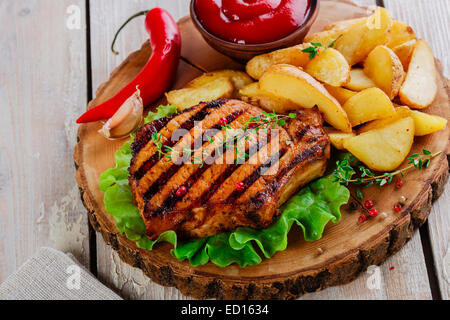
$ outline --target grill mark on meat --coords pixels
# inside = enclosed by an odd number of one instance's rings
[[[274,187],[272,189],[277,187],[278,181],[282,179],[285,174],[286,174],[298,164],[301,162],[305,161],[307,159],[312,160],[316,159],[316,155],[319,154],[323,154],[326,146],[325,146],[321,144],[317,144],[307,149],[301,153],[296,157],[288,164],[285,166],[278,172],[276,177],[274,181]]]
[[[279,216],[278,205],[286,199],[287,193],[293,192],[293,187],[298,188],[309,180],[303,171],[304,182],[292,180],[300,171],[312,169],[311,175],[320,175],[328,155],[329,139],[322,129],[322,119],[317,109],[298,110],[296,119],[289,120],[279,133],[282,138],[280,146],[267,154],[261,151],[265,149],[261,144],[266,137],[274,141],[275,136],[265,133],[260,142],[252,137],[245,145],[246,152],[254,156],[264,153],[264,157],[253,165],[244,160],[244,165],[234,162],[236,154],[230,159],[231,154],[223,151],[231,148],[231,144],[223,146],[219,140],[213,145],[207,146],[208,154],[203,165],[187,163],[171,169],[172,163],[159,161],[138,181],[134,179],[134,174],[156,151],[150,136],[158,130],[165,136],[163,142],[170,141],[171,132],[175,130],[201,109],[206,107],[207,103],[202,103],[195,107],[189,108],[187,113],[180,117],[174,116],[163,127],[156,122],[149,124],[147,130],[140,130],[136,135],[136,140],[140,140],[130,166],[130,183],[134,200],[138,203],[140,213],[145,223],[146,233],[150,239],[156,239],[158,235],[167,230],[174,230],[180,238],[200,238],[231,230],[237,227],[245,226],[258,229],[267,227]],[[211,105],[220,105],[220,111],[212,111],[202,123],[208,124],[208,128],[221,130],[221,126],[216,124],[220,116],[226,118],[232,113],[241,108],[251,113],[259,113],[261,110],[236,100],[223,100],[224,104],[214,100]],[[160,183],[153,197],[146,202],[143,197],[157,179]],[[246,187],[239,196],[235,191],[235,184],[238,180],[243,182]],[[176,190],[183,185],[190,189],[184,196],[176,197]],[[196,136],[193,140],[191,135],[191,140],[185,140],[184,144],[194,140],[194,146],[199,154],[203,139],[199,144]],[[229,164],[218,164],[218,155],[230,160]],[[286,149],[284,155],[272,155],[284,148]],[[291,183],[295,185],[285,190],[284,186]],[[178,170],[169,177],[170,170]],[[237,126],[237,119],[232,127]],[[277,156],[278,164],[273,158]],[[155,126],[157,130],[150,127]]]
[[[259,192],[255,195],[251,197],[251,202],[254,209],[255,210],[256,210],[262,207],[266,201],[266,200],[268,196],[268,191],[261,191],[263,192]]]
[[[133,157],[139,153],[148,143],[151,139],[153,133],[161,131],[171,120],[188,112],[192,110],[190,108],[179,111],[175,114],[158,119],[154,120],[151,122],[145,125],[137,131],[136,135],[132,144],[131,145],[132,153]]]
[[[213,187],[209,189],[198,198],[198,200],[194,200],[191,207],[194,207],[200,205],[204,202],[211,197],[211,196],[223,183],[228,177],[232,175],[234,171],[243,164],[238,164],[234,163],[229,165],[228,165],[224,172],[213,182]],[[174,190],[164,201],[162,205],[158,209],[151,212],[147,211],[147,205],[144,210],[144,214],[147,218],[157,216],[165,213],[172,210],[176,205],[183,197],[176,196],[176,190]],[[249,158],[255,154],[271,141],[272,135],[268,135],[267,139],[263,139],[262,143],[255,142],[256,148],[253,146],[246,150],[250,150],[249,154]],[[203,165],[204,170],[199,170],[202,172],[197,176],[197,172],[190,176],[187,181],[183,185],[187,188],[191,187],[211,165],[215,165],[213,164],[209,165]]]
[[[251,211],[247,213],[247,217],[256,224],[259,224],[261,222],[261,218],[259,214],[258,213],[254,211]]]
[[[145,192],[143,198],[146,204],[160,189],[160,187],[165,185],[184,165],[177,165],[173,163],[172,164],[165,173],[165,174],[160,176]],[[231,123],[244,113],[244,110],[239,110],[227,116],[227,123],[229,124]],[[203,139],[203,135],[200,135],[194,143],[191,143],[191,148],[201,143]],[[204,165],[200,170],[206,170],[209,166]],[[202,148],[208,142],[206,141],[202,144]],[[220,125],[215,123],[214,128],[215,128]]]
[[[228,197],[225,202],[228,203],[235,200],[241,196],[242,194],[246,192],[249,187],[253,185],[259,178],[271,168],[275,160],[279,162],[280,158],[284,156],[288,149],[284,148],[278,152],[272,155],[263,163],[258,166],[250,175],[245,178],[242,182],[245,186],[243,190],[234,190]]]
[[[295,139],[299,142],[296,143],[300,143],[303,141],[307,143],[308,144],[312,144],[318,141],[320,136],[322,135],[322,128],[316,125],[308,125],[295,132],[294,135]]]
[[[242,164],[233,163],[229,166],[226,169],[213,183],[213,186],[199,197],[198,203],[203,203],[212,196],[228,177],[230,177]],[[256,148],[250,148],[249,157],[250,158],[264,147],[271,142],[272,136],[271,134],[267,135],[267,139],[263,139],[262,143],[256,142]]]
[[[312,126],[310,125],[308,125],[302,128],[298,131],[295,133],[295,137],[297,140],[301,140],[306,133],[311,130]]]
[[[179,129],[191,130],[193,128],[196,121],[200,121],[210,114],[211,110],[219,108],[226,100],[218,100],[207,104],[188,119],[180,125]],[[161,159],[159,155],[156,151],[150,158],[145,161],[142,165],[134,174],[134,180],[140,180],[145,174],[148,171]],[[178,142],[170,139],[162,146],[172,147]]]
[[[225,99],[219,99],[217,100],[212,101],[208,103],[207,102],[207,107],[214,108],[218,108],[224,104],[225,104],[227,100]]]
[[[303,161],[307,159],[314,160],[318,160],[313,156],[316,156],[318,152],[323,152],[325,148],[323,145],[316,145],[304,151],[280,171],[272,182],[270,186],[267,190],[257,193],[255,196],[251,197],[252,210],[257,210],[262,207],[267,200],[267,198],[273,195],[279,187],[280,181],[288,172],[298,164]],[[256,223],[258,221],[253,221]]]
[[[146,126],[140,131],[139,135],[140,136],[136,135],[135,140],[131,145],[132,153],[133,157],[139,153],[142,149],[151,139],[153,133],[158,132],[167,125],[168,122],[173,119],[173,116],[170,117],[166,117],[156,120],[152,122],[147,126]]]

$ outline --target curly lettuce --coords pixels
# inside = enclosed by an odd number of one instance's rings
[[[145,233],[145,225],[139,214],[138,208],[134,204],[131,189],[128,183],[128,169],[132,157],[130,145],[134,139],[134,135],[115,153],[116,167],[105,171],[100,178],[99,187],[104,193],[104,202],[106,211],[114,217],[118,231],[137,244],[139,248],[150,250],[159,242],[166,242],[174,245],[171,254],[179,260],[188,260],[192,266],[199,266],[211,262],[223,268],[236,262],[241,267],[260,264],[263,259],[256,250],[257,246],[265,258],[271,258],[276,252],[285,250],[288,243],[288,234],[294,223],[302,229],[305,240],[310,241],[318,240],[322,237],[325,226],[330,222],[337,223],[341,219],[340,206],[348,202],[350,193],[348,189],[340,184],[330,175],[321,178],[304,187],[286,203],[280,209],[281,215],[274,224],[264,230],[257,230],[246,227],[240,227],[233,231],[204,238],[185,241],[178,241],[176,233],[172,231],[166,231],[153,241],[148,238]],[[169,105],[159,107],[155,113],[149,113],[144,122],[152,121],[176,113],[176,106]]]

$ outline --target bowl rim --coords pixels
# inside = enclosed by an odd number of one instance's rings
[[[191,0],[190,5],[190,15],[194,24],[202,33],[206,34],[215,41],[226,47],[231,48],[245,50],[265,49],[274,47],[278,47],[282,43],[291,40],[291,38],[295,38],[297,34],[301,32],[306,28],[310,27],[317,17],[319,10],[320,4],[320,0],[310,0],[310,3],[306,17],[302,24],[296,29],[292,32],[286,36],[277,40],[269,42],[254,44],[242,44],[222,39],[208,31],[202,24],[199,19],[195,10],[195,0]]]

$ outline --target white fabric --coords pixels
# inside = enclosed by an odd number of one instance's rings
[[[38,251],[37,255],[31,258],[26,262],[13,274],[8,277],[0,286],[0,300],[78,300],[122,300],[119,296],[101,283],[91,274],[78,263],[73,257],[51,248],[43,247]]]

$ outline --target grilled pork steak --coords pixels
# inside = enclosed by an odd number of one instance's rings
[[[251,118],[263,114],[261,109],[238,100],[224,100],[202,103],[173,116],[160,119],[147,124],[139,129],[132,147],[133,157],[131,163],[129,180],[135,201],[146,226],[146,233],[151,240],[167,230],[174,230],[180,238],[200,238],[232,230],[239,226],[246,226],[257,229],[268,227],[279,214],[278,207],[292,196],[302,186],[310,181],[323,175],[330,152],[329,138],[322,128],[322,115],[315,109],[297,111],[296,119],[289,119],[284,126],[255,132],[253,123],[248,125],[247,138],[237,135],[239,149],[222,142],[231,140],[220,126],[225,122],[233,129],[243,128]],[[198,163],[194,160],[187,164],[180,161],[181,152],[172,152],[171,155],[180,155],[169,160],[158,153],[157,146],[152,140],[156,132],[160,140],[159,145],[164,150],[168,147],[182,151],[186,147],[199,151],[193,156],[203,156],[203,160]],[[215,133],[210,140],[204,136],[214,128]],[[249,156],[243,161],[243,150]]]

